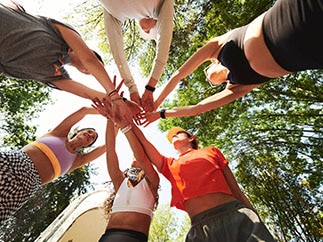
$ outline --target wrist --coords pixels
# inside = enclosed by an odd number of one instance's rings
[[[145,89],[151,92],[154,92],[156,88],[152,86],[147,84],[145,87]]]
[[[132,128],[132,126],[130,125],[128,125],[120,129],[123,134],[125,134],[131,130]]]
[[[165,119],[166,119],[166,110],[165,109],[161,109],[160,112],[160,118]]]

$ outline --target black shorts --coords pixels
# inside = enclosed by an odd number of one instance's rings
[[[146,242],[148,241],[148,237],[144,234],[140,232],[131,230],[121,229],[109,229],[105,231],[105,232],[101,237],[99,241],[100,242]]]

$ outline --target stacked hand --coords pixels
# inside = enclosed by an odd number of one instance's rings
[[[137,125],[138,124],[142,125],[143,120],[137,117],[138,114],[140,118],[140,114],[143,113],[143,110],[136,102],[123,98],[123,92],[119,93],[121,94],[115,95],[111,98],[103,98],[101,101],[99,98],[95,98],[92,105],[99,113],[117,123],[124,123],[120,119],[126,120],[128,124],[131,123],[133,118]],[[116,88],[118,93],[123,83],[123,79]],[[113,82],[116,87],[116,76],[114,76]]]

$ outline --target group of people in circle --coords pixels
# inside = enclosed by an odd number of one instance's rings
[[[29,15],[21,5],[11,0],[0,0],[0,72],[8,77],[34,80],[92,101],[92,107],[82,107],[67,117],[53,129],[20,150],[0,152],[0,222],[4,221],[18,210],[39,187],[96,159],[106,152],[108,172],[115,190],[107,206],[110,212],[107,227],[99,241],[125,241],[130,242],[147,241],[154,210],[158,204],[159,172],[171,183],[171,206],[186,211],[192,222],[185,241],[274,241],[273,237],[260,218],[256,210],[241,190],[223,154],[215,147],[199,147],[198,140],[192,133],[179,127],[173,127],[168,131],[167,138],[179,155],[178,157],[165,157],[146,137],[138,125],[147,125],[161,118],[194,116],[225,105],[237,99],[270,80],[299,71],[323,68],[323,32],[319,31],[323,18],[323,2],[319,0],[277,0],[273,6],[248,24],[211,39],[191,56],[171,77],[155,101],[153,93],[166,65],[172,38],[173,26],[174,4],[172,0],[123,0],[115,1],[99,0],[103,8],[105,28],[110,48],[121,77],[129,91],[129,100],[119,93],[119,89],[109,75],[99,54],[89,48],[76,30],[67,24],[47,17]],[[135,19],[142,36],[156,41],[156,55],[151,73],[141,97],[126,60],[122,34],[122,23],[127,19]],[[158,108],[181,80],[190,74],[207,61],[212,62],[205,71],[206,81],[216,86],[226,81],[226,89],[194,105],[167,110]],[[83,148],[91,146],[99,135],[93,128],[80,129],[70,137],[70,129],[87,115],[103,115],[107,119],[106,132],[106,143],[86,153],[81,152]],[[115,149],[118,130],[126,136],[135,157],[130,168],[125,171],[120,170],[119,162]],[[71,65],[84,74],[92,74],[106,92],[97,91],[71,79],[64,66]]]

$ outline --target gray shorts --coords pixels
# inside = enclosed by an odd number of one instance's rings
[[[275,241],[257,214],[251,209],[238,201],[234,201],[229,203],[210,209],[191,218],[191,227],[186,238],[186,242],[253,242],[260,241],[271,242]]]
[[[7,152],[0,152],[0,224],[7,219],[12,215],[26,203],[29,198],[41,185],[41,180],[39,176],[38,172],[34,164],[31,160],[27,155],[27,154],[21,151],[11,151]]]

